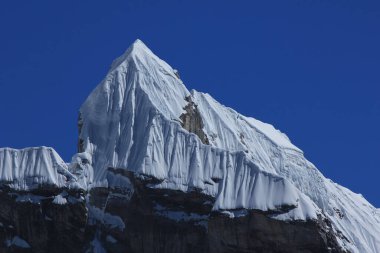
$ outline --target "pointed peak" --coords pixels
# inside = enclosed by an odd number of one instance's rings
[[[154,56],[154,53],[146,46],[144,42],[143,43],[140,39],[136,39],[128,48],[124,53],[124,54],[119,57],[115,60],[114,61],[111,66],[111,70],[112,70],[130,57],[134,56],[140,58],[138,57],[150,56]]]
[[[133,43],[132,45],[137,45],[146,47],[145,43],[141,40],[140,39],[136,39]]]
[[[138,50],[139,51],[147,51],[151,52],[151,50],[146,46],[144,42],[139,39],[136,39],[133,43],[127,50],[126,52],[131,51],[131,52],[134,51]]]

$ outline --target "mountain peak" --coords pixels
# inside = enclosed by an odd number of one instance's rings
[[[208,95],[194,91],[190,93],[171,67],[157,56],[140,40],[136,40],[121,57],[114,62],[113,68],[99,85],[90,95],[80,109],[80,134],[81,152],[86,152],[91,155],[94,172],[94,185],[107,187],[116,183],[109,173],[110,169],[125,170],[142,179],[151,178],[155,183],[149,185],[150,189],[161,189],[179,191],[187,193],[199,192],[213,200],[211,210],[233,212],[238,209],[257,210],[276,213],[271,218],[281,220],[316,220],[323,216],[331,222],[333,229],[343,235],[336,238],[342,247],[352,252],[379,252],[380,246],[379,242],[380,226],[370,227],[366,224],[377,224],[380,219],[375,210],[365,199],[326,179],[316,167],[303,156],[303,152],[292,144],[285,135],[270,125],[249,117],[244,116],[232,109],[224,106]],[[207,143],[202,143],[203,137],[207,137]]]
[[[127,53],[130,54],[132,53],[137,54],[143,54],[145,53],[152,54],[152,51],[146,46],[144,42],[139,39],[136,39],[130,46],[126,51],[125,54]]]
[[[142,40],[138,39],[136,39],[132,44],[131,46],[143,47],[148,48]]]
[[[111,66],[111,71],[113,70],[123,62],[124,62],[133,57],[138,58],[145,58],[155,56],[151,50],[146,46],[144,42],[139,39],[136,39],[127,49],[121,56],[114,60]]]

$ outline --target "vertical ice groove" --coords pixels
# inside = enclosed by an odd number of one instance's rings
[[[42,184],[51,185],[57,187],[63,187],[66,183],[65,177],[61,174],[68,170],[67,166],[59,156],[52,148],[44,147],[34,147],[30,148],[20,149],[4,148],[0,148],[0,182],[18,190],[27,190],[36,188]]]

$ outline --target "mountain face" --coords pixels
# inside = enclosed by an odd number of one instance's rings
[[[78,124],[79,131],[78,152],[67,165],[53,149],[44,147],[19,150],[0,148],[0,240],[5,241],[0,251],[9,252],[241,252],[380,252],[380,212],[362,197],[324,177],[313,164],[306,160],[302,151],[291,143],[287,136],[270,125],[246,116],[220,104],[208,94],[187,90],[176,71],[150,51],[141,41],[137,40],[123,55],[114,61],[108,74],[89,96],[80,109]]]

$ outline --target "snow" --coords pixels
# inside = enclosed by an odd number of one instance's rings
[[[247,209],[239,209],[237,210],[227,210],[221,211],[221,213],[226,215],[230,218],[234,218],[243,217],[247,215],[249,214],[247,213],[249,213]]]
[[[90,249],[87,250],[86,253],[107,253],[107,252],[104,248],[101,242],[97,237],[97,234],[94,239],[91,241],[90,245]]]
[[[65,198],[60,194],[61,195],[56,195],[53,200],[52,202],[55,204],[60,205],[65,205],[67,203],[67,199]]]
[[[117,243],[117,241],[113,236],[109,235],[106,236],[106,241],[113,244]]]
[[[88,190],[93,181],[94,174],[92,166],[92,159],[91,155],[85,152],[81,152],[83,153],[78,153],[73,156],[70,164],[69,165],[69,171],[74,174],[76,178],[75,182],[71,183],[70,187],[73,188],[78,188]]]
[[[89,217],[91,218],[90,223],[92,224],[96,224],[94,223],[99,222],[110,228],[115,229],[122,231],[125,229],[125,225],[121,217],[108,213],[101,209],[91,205],[87,205],[87,206],[89,213]]]
[[[108,171],[107,176],[108,186],[111,188],[125,188],[130,189],[130,190],[133,194],[133,185],[128,177],[115,173]]]
[[[73,175],[68,170],[67,166],[59,156],[52,148],[46,147],[36,147],[34,148],[27,148],[19,150],[10,148],[0,148],[0,182],[14,189],[25,190],[37,188],[39,185],[44,184],[59,187],[64,187],[68,181],[74,179]]]
[[[10,247],[14,245],[14,246],[26,249],[31,248],[29,244],[24,240],[22,239],[18,236],[14,236],[11,240],[8,240],[4,243],[6,243],[7,247]]]
[[[259,168],[241,151],[241,143],[236,143],[235,149],[226,149],[202,144],[197,136],[189,133],[179,125],[179,117],[183,112],[183,108],[187,103],[184,98],[191,94],[176,75],[173,69],[157,57],[140,41],[136,41],[125,54],[115,61],[109,73],[99,86],[92,92],[80,109],[82,128],[80,137],[84,142],[84,151],[92,154],[94,170],[94,182],[101,182],[106,181],[108,167],[122,168],[162,180],[161,184],[150,186],[154,188],[168,188],[177,190],[188,191],[199,189],[203,192],[216,198],[214,209],[247,208],[265,210],[278,210],[283,205],[296,207],[300,192],[286,180]],[[265,198],[265,192],[270,193],[273,198]],[[213,182],[213,178],[222,179],[219,183]],[[314,213],[309,213],[304,216],[312,217]],[[240,187],[235,187],[239,182]]]
[[[121,199],[129,201],[132,197],[134,192],[134,188],[132,183],[131,182],[128,177],[108,171],[107,177],[108,185],[109,189],[111,189],[111,192],[109,196],[111,198],[117,198],[121,200]]]
[[[283,133],[276,129],[271,125],[260,121],[253,118],[246,117],[247,122],[253,127],[260,131],[272,141],[277,145],[281,147],[297,150],[297,151],[302,152],[302,151],[292,144],[287,136]]]
[[[82,126],[80,137],[84,142],[84,151],[92,154],[94,170],[94,182],[107,181],[107,171],[109,167],[125,169],[162,180],[162,183],[150,186],[154,188],[166,188],[185,191],[199,190],[216,198],[214,210],[244,208],[264,210],[279,210],[284,206],[297,206],[302,193],[287,180],[275,174],[275,169],[268,166],[263,170],[259,163],[249,158],[244,152],[247,148],[244,143],[249,143],[248,149],[254,151],[258,157],[268,155],[265,148],[255,152],[257,142],[267,145],[271,139],[270,148],[275,140],[277,146],[285,146],[299,152],[284,135],[264,124],[257,123],[243,124],[239,121],[246,122],[246,118],[219,104],[210,97],[196,92],[189,92],[171,67],[157,57],[140,41],[136,41],[124,54],[114,62],[109,73],[99,86],[90,95],[80,109]],[[192,95],[204,120],[205,130],[209,137],[211,132],[216,133],[218,137],[212,146],[202,144],[197,136],[184,130],[179,123],[179,116],[184,112],[183,108],[187,103],[184,97]],[[313,210],[306,209],[305,217],[315,217]],[[242,133],[247,133],[244,142],[236,136]],[[272,133],[271,138],[266,137],[263,133]],[[268,163],[264,158],[259,162]],[[228,130],[227,126],[235,126]],[[220,118],[221,113],[226,117]]]
[[[195,213],[189,213],[182,211],[174,210],[170,210],[156,203],[155,208],[154,206],[155,212],[156,214],[167,218],[178,222],[181,221],[187,221],[185,222],[194,221],[207,221],[209,217],[209,215],[202,215]]]
[[[209,136],[213,136],[211,139],[214,145],[218,147],[225,148],[229,150],[254,150],[251,145],[261,141],[260,137],[266,142],[270,142],[276,146],[283,148],[291,149],[302,153],[302,151],[291,143],[287,136],[276,129],[272,125],[264,123],[253,118],[243,116],[232,109],[222,105],[215,100],[208,94],[203,93],[192,90],[191,92],[193,100],[198,107],[203,119],[212,119],[210,120],[204,120],[204,129]]]
[[[29,194],[14,194],[17,196],[15,200],[17,202],[23,202],[21,203],[27,202],[35,204],[40,204],[42,200],[46,199],[47,198],[42,196],[31,194],[27,193]]]
[[[89,96],[80,109],[82,125],[80,136],[84,143],[84,151],[92,155],[94,171],[94,184],[107,184],[107,169],[111,167],[130,171],[141,177],[149,176],[162,181],[157,184],[151,184],[150,187],[185,191],[200,191],[215,198],[213,209],[228,212],[241,209],[253,209],[279,211],[273,218],[284,220],[299,220],[316,219],[318,215],[326,216],[331,220],[333,229],[340,231],[350,240],[338,239],[342,246],[354,252],[380,252],[380,227],[378,211],[362,197],[357,195],[325,178],[312,163],[306,160],[301,150],[291,143],[289,138],[271,125],[242,115],[231,109],[220,104],[209,95],[195,91],[188,91],[178,76],[177,72],[151,52],[141,41],[137,40],[122,56],[115,60],[108,74]],[[210,145],[203,144],[197,136],[182,128],[180,124],[180,117],[186,104],[185,97],[190,95],[203,119],[203,130],[210,141]],[[340,210],[344,215],[341,219],[336,210]],[[284,207],[294,208],[288,212],[284,211]]]
[[[22,149],[4,148],[0,148],[0,185],[5,185],[15,190],[23,191],[36,189],[42,185],[58,188],[83,189],[87,190],[93,179],[92,158],[88,153],[79,153],[74,155],[71,164],[66,164],[53,148],[41,146],[43,147],[31,147]]]

